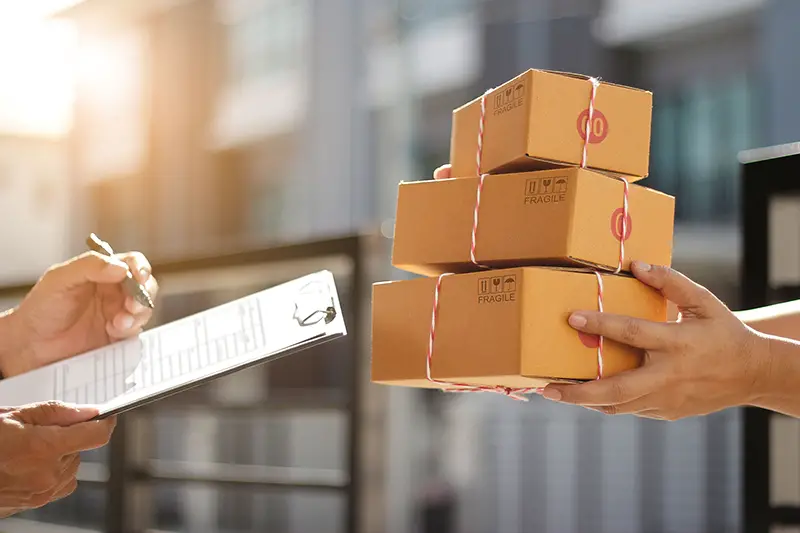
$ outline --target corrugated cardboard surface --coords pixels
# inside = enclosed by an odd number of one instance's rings
[[[612,269],[618,266],[624,189],[620,180],[578,168],[566,168],[557,170],[486,176],[481,197],[476,253],[479,262],[493,267],[590,264]],[[393,248],[393,265],[400,269],[424,275],[436,275],[447,272],[468,272],[476,269],[469,259],[478,177],[405,183],[400,185]],[[627,235],[623,268],[628,270],[632,259],[663,265],[670,265],[673,239],[674,197],[636,185],[630,185]]]
[[[597,279],[593,273],[551,268],[532,268],[528,267],[446,276],[442,283],[431,374],[437,380],[514,387],[536,387],[552,381],[594,379],[597,374],[597,339],[580,335],[568,325],[567,320],[571,311],[597,308]],[[372,381],[379,383],[418,387],[440,387],[426,380],[426,359],[436,278],[420,278],[412,280],[376,284],[373,288],[372,329]],[[630,277],[603,275],[605,311],[657,321],[667,320],[667,303],[659,293]],[[605,339],[604,348],[605,375],[610,376],[639,366],[642,355],[640,351]]]
[[[481,173],[517,172],[580,164],[583,152],[586,121],[592,85],[585,77],[536,70],[529,70],[487,94]],[[587,167],[628,176],[631,182],[648,175],[653,93],[603,82],[597,89],[592,133],[588,148]],[[480,118],[480,97],[454,111],[450,153],[453,177],[477,176],[478,172],[476,165],[477,142]]]

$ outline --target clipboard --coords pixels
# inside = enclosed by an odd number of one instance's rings
[[[16,376],[0,381],[0,405],[15,406],[54,400],[98,407],[100,419],[120,414],[228,375],[347,335],[333,275],[330,271],[320,271],[143,332],[135,338],[113,344]]]

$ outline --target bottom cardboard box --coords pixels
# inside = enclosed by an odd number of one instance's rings
[[[566,322],[571,311],[597,309],[598,281],[594,273],[572,269],[525,267],[445,276],[440,287],[439,306],[431,368],[433,378],[442,381],[517,388],[542,386],[549,382],[594,379],[597,375],[597,338],[577,333]],[[417,387],[440,388],[426,379],[426,362],[436,278],[419,278],[411,280],[378,283],[373,286],[372,309],[372,382]],[[603,273],[604,311],[656,321],[667,321],[667,302],[659,293],[631,277]],[[605,339],[604,344],[604,375],[609,376],[637,367],[641,363],[642,351]]]

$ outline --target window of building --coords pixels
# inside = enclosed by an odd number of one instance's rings
[[[235,81],[252,80],[293,70],[305,62],[305,46],[309,36],[310,13],[308,3],[302,0],[261,0],[252,3],[252,8],[239,12],[237,16],[228,20],[228,40],[229,76]]]
[[[403,18],[422,21],[426,21],[433,19],[447,17],[462,14],[477,6],[481,0],[438,0],[434,1],[426,0],[401,0],[400,7]]]
[[[653,182],[657,182],[659,190],[672,195],[678,195],[678,162],[676,157],[678,140],[678,118],[676,112],[677,104],[667,101],[657,101],[653,111],[652,144],[651,164],[652,174],[651,178]]]
[[[736,220],[739,207],[739,172],[737,154],[742,150],[758,146],[760,139],[757,110],[754,105],[756,89],[752,78],[747,73],[714,82],[697,83],[671,92],[656,92],[654,103],[651,173],[646,185],[677,196],[676,222],[728,223]]]
[[[251,183],[252,190],[249,199],[248,211],[249,217],[249,233],[268,242],[280,241],[282,229],[281,221],[284,215],[285,195],[285,184],[278,180],[262,180]]]

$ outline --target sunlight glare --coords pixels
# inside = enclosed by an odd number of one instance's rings
[[[53,2],[11,2],[0,0],[0,132],[28,135],[61,136],[69,131],[74,93],[73,75],[77,36],[72,24],[63,20],[48,20],[42,17],[48,13],[47,6],[69,4],[64,0]]]

